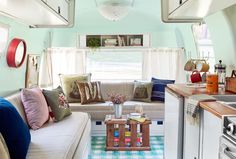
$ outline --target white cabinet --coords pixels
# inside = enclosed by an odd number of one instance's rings
[[[169,9],[169,14],[170,14],[174,11],[179,7],[185,3],[185,2],[189,0],[170,0],[168,1]]]
[[[62,15],[67,21],[69,17],[68,18],[69,10],[69,5],[67,1],[65,0],[61,0],[59,1],[60,13],[61,17]]]
[[[222,122],[221,118],[219,118],[213,114],[205,110],[203,110],[202,113],[202,127],[201,125],[202,136],[201,140],[202,144],[201,150],[202,158],[200,159],[216,159],[218,158],[219,142],[220,137],[222,133],[221,130],[222,130],[221,125],[222,125],[221,121]]]
[[[187,115],[187,104],[189,99],[187,98],[185,98],[184,111],[184,154],[183,152],[184,157],[182,158],[187,159],[199,159],[199,155],[200,151],[199,148],[200,144],[200,119],[201,119],[200,115],[199,113],[197,118],[199,119],[198,121],[196,118],[196,120],[192,118],[193,117]]]
[[[10,0],[2,1],[0,0],[0,14],[5,15],[3,16],[8,16],[26,24],[30,25],[32,27],[69,27],[73,25],[74,21],[74,0],[66,1],[68,0],[23,0],[19,1],[15,0]],[[27,9],[25,9],[25,6],[27,6]]]
[[[68,20],[68,16],[69,8],[68,2],[65,0],[47,0],[46,2],[49,7],[53,9],[56,13],[60,15],[67,20]]]
[[[220,136],[222,135],[221,129],[222,130],[221,126],[222,124],[221,118],[219,118],[215,115],[210,112],[203,109],[200,109],[199,118],[199,120],[195,120],[195,123],[191,118],[190,119],[186,113],[186,109],[188,100],[189,99],[185,98],[184,123],[184,152],[183,150],[184,159],[217,159],[218,157],[219,143]]]
[[[168,1],[169,7],[169,14],[179,7],[180,5],[180,0],[170,0]]]
[[[202,21],[203,18],[211,14],[215,13],[228,7],[232,5],[236,4],[236,0],[228,0],[224,1],[220,0],[216,1],[210,0],[163,0],[161,1],[162,5],[162,20],[165,22],[198,22]]]
[[[165,107],[164,134],[164,158],[167,159],[183,159],[182,155],[183,151],[182,147],[183,121],[183,97],[180,96],[176,94],[172,91],[170,89],[166,88],[165,93]]]

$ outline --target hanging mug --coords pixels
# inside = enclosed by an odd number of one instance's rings
[[[209,66],[208,62],[207,64],[205,60],[201,61],[198,61],[196,64],[196,69],[200,72],[208,72],[210,67]]]
[[[191,59],[187,61],[184,67],[184,70],[187,71],[193,71],[194,70],[196,66],[192,59]]]
[[[202,80],[200,72],[196,70],[194,70],[191,75],[190,78],[192,83],[202,82]]]

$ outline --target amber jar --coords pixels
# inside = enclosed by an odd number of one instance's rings
[[[218,75],[216,74],[207,74],[206,77],[206,91],[210,93],[213,93],[218,92]]]

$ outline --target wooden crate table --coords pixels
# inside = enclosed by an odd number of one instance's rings
[[[150,145],[150,140],[149,142],[150,137],[149,124],[151,124],[151,120],[147,119],[142,123],[141,123],[137,121],[128,119],[127,115],[122,115],[122,119],[116,119],[115,120],[114,115],[106,115],[105,121],[106,127],[106,150],[109,151],[137,151],[144,150],[149,151],[151,150]]]

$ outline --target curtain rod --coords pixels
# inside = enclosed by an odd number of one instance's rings
[[[176,47],[165,47],[149,48],[123,48],[119,47],[121,48],[99,48],[94,50],[89,48],[84,48],[68,47],[50,47],[52,48],[47,48],[47,50],[62,49],[76,49],[78,51],[89,51],[93,52],[106,51],[121,52],[119,51],[149,51],[164,50],[171,50],[171,49],[175,50],[182,49],[184,52],[185,50],[185,48],[181,47],[180,48]]]

